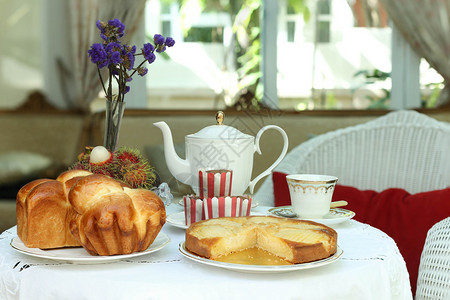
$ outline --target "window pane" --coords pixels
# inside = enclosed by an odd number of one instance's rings
[[[0,47],[0,88],[2,95],[2,101],[0,101],[0,108],[15,108],[23,102],[31,91],[43,89],[43,81],[41,59],[41,34],[42,30],[41,23],[41,0],[23,0],[21,1],[3,1],[1,5],[0,14],[0,28],[2,28],[0,35],[1,40]]]
[[[207,1],[204,7],[195,5],[195,1],[187,1],[183,6],[174,1],[164,6],[158,0],[148,0],[146,11],[146,32],[147,36],[163,31],[165,36],[172,36],[176,41],[176,45],[165,52],[171,57],[167,60],[158,59],[149,70],[147,80],[149,107],[154,108],[207,109],[219,109],[231,104],[240,88],[238,72],[240,65],[237,41],[233,32],[233,18],[238,12],[241,6],[233,7],[226,1]],[[167,3],[171,1],[163,1]]]
[[[318,23],[318,33],[317,42],[320,43],[329,43],[330,41],[330,22],[328,21],[321,21],[319,22]]]
[[[164,36],[171,36],[171,22],[169,21],[162,21],[162,27],[161,34]]]
[[[318,14],[322,15],[327,15],[331,14],[331,0],[321,0],[319,1],[318,2]]]
[[[278,106],[282,109],[350,109],[389,108],[389,99],[391,87],[391,39],[392,33],[387,15],[378,1],[344,0],[279,0],[278,37],[266,36],[267,40],[277,40],[277,65],[273,72],[277,74]],[[146,77],[148,90],[148,104],[149,108],[218,109],[242,101],[253,102],[261,97],[262,89],[260,67],[261,62],[260,45],[259,9],[262,1],[256,1],[250,6],[241,5],[247,1],[223,1],[219,0],[203,1],[148,0],[146,11],[146,34],[151,37],[156,32],[176,39],[176,45],[168,50],[169,60],[161,58],[151,67]],[[429,107],[436,99],[443,79],[424,62],[421,66],[421,83],[423,104]]]
[[[295,36],[295,29],[296,23],[293,21],[288,21],[287,24],[287,41],[290,42],[294,42]]]
[[[377,24],[378,27],[359,26],[353,10],[346,0],[328,0],[314,1],[305,1],[310,19],[305,21],[304,12],[298,12],[294,27],[282,19],[285,14],[281,13],[279,22],[280,28],[278,54],[278,92],[280,108],[289,109],[365,109],[374,105],[385,104],[391,84],[389,75],[391,68],[391,29],[387,26],[387,22],[383,25]],[[292,27],[296,28],[294,33],[284,34],[284,30],[290,31]],[[294,42],[282,37],[295,35]],[[282,1],[280,10],[287,10]]]

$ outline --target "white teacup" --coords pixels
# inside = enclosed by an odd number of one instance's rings
[[[321,218],[325,216],[329,212],[333,193],[338,179],[336,176],[308,174],[293,174],[286,177],[290,193],[292,209],[299,217],[312,219]]]

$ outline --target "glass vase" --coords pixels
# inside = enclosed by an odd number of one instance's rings
[[[107,99],[106,102],[106,111],[104,141],[104,147],[110,151],[110,152],[114,152],[117,148],[119,137],[120,128],[124,112],[125,106],[125,102],[121,101],[114,101]]]

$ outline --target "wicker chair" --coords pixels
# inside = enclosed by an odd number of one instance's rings
[[[435,224],[428,232],[423,251],[421,256],[416,294],[416,300],[429,299],[437,300],[438,299],[450,299],[450,217]]]
[[[421,192],[445,188],[450,185],[450,156],[448,150],[450,146],[450,124],[436,120],[418,112],[405,110],[392,112],[366,123],[326,133],[313,138],[291,150],[274,171],[291,174],[296,173],[312,173],[333,175],[338,177],[340,184],[352,186],[363,190],[368,189],[380,191],[393,187],[402,188],[411,193]],[[274,201],[272,176],[268,176],[253,198],[262,205],[274,206]]]

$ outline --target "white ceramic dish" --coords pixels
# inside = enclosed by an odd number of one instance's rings
[[[42,250],[38,248],[29,248],[24,245],[20,238],[16,236],[12,239],[10,244],[13,249],[21,253],[38,258],[48,259],[67,262],[77,264],[94,264],[114,262],[120,260],[144,255],[152,253],[162,249],[170,242],[170,238],[164,233],[160,232],[154,241],[147,250],[124,255],[102,256],[91,256],[83,247],[54,249],[48,250]]]
[[[329,226],[338,224],[353,218],[356,214],[352,211],[340,208],[331,208],[329,213],[322,218],[318,219],[304,219],[309,220]],[[282,206],[278,207],[272,208],[267,211],[274,216],[282,217],[286,217],[286,213],[288,214],[293,213],[291,206]],[[295,217],[292,219],[303,219],[299,218]]]
[[[179,250],[181,254],[187,258],[200,263],[216,267],[235,271],[251,273],[277,273],[294,271],[315,268],[327,265],[337,261],[344,252],[338,247],[337,252],[332,256],[328,258],[317,261],[307,263],[291,265],[250,265],[229,263],[211,260],[197,255],[190,252],[185,248],[185,243],[181,242],[179,245]]]
[[[180,212],[167,215],[166,219],[166,223],[172,226],[183,229],[188,229],[186,228],[190,227],[185,224],[185,215],[184,211],[182,212]],[[251,212],[250,214],[251,216],[260,215],[265,215],[260,213],[255,213]]]
[[[166,223],[171,225],[172,226],[183,229],[187,229],[188,227],[185,223],[185,215],[184,211],[182,212],[180,212],[167,215],[166,219]]]

